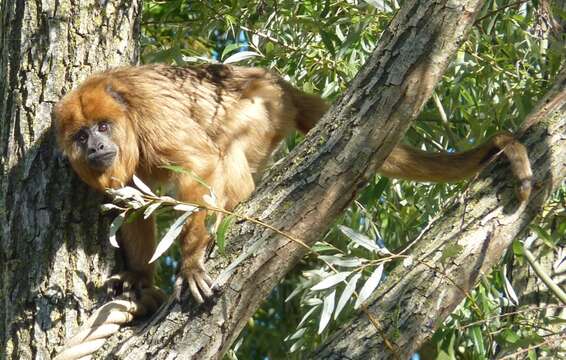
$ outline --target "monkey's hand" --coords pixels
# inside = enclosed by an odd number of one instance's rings
[[[124,271],[110,277],[106,282],[107,293],[110,298],[112,298],[123,295],[127,298],[140,298],[142,290],[146,289],[153,288],[152,283],[151,276],[145,273],[134,271]]]
[[[212,286],[213,281],[207,273],[202,258],[196,258],[192,257],[184,261],[181,270],[182,275],[188,285],[190,291],[195,300],[199,303],[203,303],[205,298],[211,297],[213,295]],[[177,294],[180,295],[181,291],[177,289]]]
[[[145,273],[133,271],[124,271],[110,277],[106,282],[107,293],[109,298],[121,297],[126,299],[138,301],[141,305],[140,312],[137,316],[151,315],[163,304],[167,297],[164,291],[152,284],[151,276]]]

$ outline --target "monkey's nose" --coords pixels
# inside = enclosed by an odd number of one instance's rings
[[[98,145],[92,146],[88,148],[88,154],[90,155],[95,153],[104,149],[104,145],[103,143],[99,143]]]

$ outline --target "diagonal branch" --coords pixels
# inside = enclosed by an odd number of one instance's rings
[[[394,358],[383,344],[382,335],[396,344],[398,354],[402,358],[409,358],[436,330],[479,280],[482,273],[486,273],[499,261],[510,244],[528,225],[539,212],[547,197],[566,180],[566,100],[566,66],[551,90],[524,122],[530,126],[522,140],[528,147],[536,185],[527,208],[517,206],[513,191],[507,179],[508,168],[499,164],[490,167],[472,187],[463,202],[453,204],[432,224],[420,235],[411,251],[414,260],[412,266],[399,265],[388,275],[387,279],[374,294],[368,304],[368,311],[381,325],[381,334],[377,334],[373,325],[364,314],[360,314],[319,348],[315,359],[337,359],[347,354],[349,358]]]
[[[334,104],[322,122],[288,158],[273,169],[251,200],[242,206],[238,212],[261,220],[289,233],[308,244],[314,243],[350,203],[359,189],[383,162],[430,96],[455,51],[459,48],[481,5],[481,0],[458,0],[427,2],[412,0],[405,3],[380,40],[380,44],[341,99]],[[207,263],[217,274],[239,256],[246,254],[245,259],[231,272],[222,274],[219,281],[223,291],[210,303],[199,307],[185,302],[180,305],[172,300],[137,336],[130,337],[123,342],[115,337],[103,356],[113,353],[121,358],[133,359],[148,358],[154,359],[179,358],[218,359],[227,351],[249,318],[274,287],[307,251],[303,247],[263,227],[245,222],[236,224],[229,234],[228,258],[217,257]]]

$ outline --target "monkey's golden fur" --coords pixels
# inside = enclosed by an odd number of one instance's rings
[[[263,69],[213,65],[187,68],[154,65],[121,68],[94,75],[60,101],[55,110],[57,135],[61,146],[77,174],[91,186],[100,190],[129,183],[134,173],[150,185],[169,183],[175,185],[179,199],[199,203],[208,190],[189,175],[170,172],[162,167],[171,163],[191,170],[211,186],[218,199],[218,206],[229,209],[250,196],[255,186],[253,178],[262,171],[279,142],[295,129],[308,132],[327,109],[327,104],[317,96],[307,94],[293,87],[278,76]],[[531,172],[526,150],[509,134],[502,132],[480,146],[464,153],[427,153],[402,145],[397,146],[378,171],[387,176],[424,181],[454,181],[466,178],[478,172],[495,152],[503,150],[511,162],[514,173],[522,183],[520,195],[523,200],[529,196]],[[182,271],[194,296],[202,302],[201,295],[211,296],[210,281],[204,269],[203,260],[209,237],[205,227],[205,214],[203,210],[189,219],[181,241],[183,264]],[[150,284],[153,268],[148,262],[154,250],[155,244],[153,219],[123,226],[121,243],[126,255],[128,268],[144,286]],[[75,133],[102,120],[110,122],[112,129],[111,138],[119,149],[112,165],[103,172],[92,169],[75,143]]]

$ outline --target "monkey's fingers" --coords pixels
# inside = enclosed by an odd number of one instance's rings
[[[196,301],[200,304],[204,303],[204,300],[200,293],[196,283],[195,279],[191,274],[187,279],[188,284],[192,295]]]
[[[141,273],[130,271],[125,271],[114,275],[107,279],[105,284],[107,289],[107,294],[110,299],[124,294],[128,298],[139,297],[141,289],[149,288],[151,283],[147,276]]]
[[[209,275],[207,273],[202,264],[194,264],[190,265],[186,265],[182,271],[183,276],[187,282],[190,291],[195,300],[199,303],[203,303],[205,299],[212,296],[213,292],[211,286],[213,282]]]
[[[199,288],[205,297],[210,297],[214,294],[210,286],[211,284],[210,277],[205,273],[201,274],[195,274],[196,276],[195,277]]]
[[[210,289],[214,291],[215,290],[217,286],[214,282],[212,278],[210,277],[206,271],[204,271],[203,276],[203,277],[207,284],[210,288]]]
[[[116,297],[123,293],[123,281],[120,275],[121,274],[115,274],[106,280],[105,285],[107,292],[107,298],[111,299]]]

